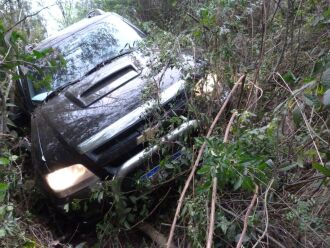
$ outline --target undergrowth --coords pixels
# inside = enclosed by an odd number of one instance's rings
[[[244,0],[230,1],[190,1],[171,1],[171,16],[165,23],[156,16],[143,16],[141,25],[150,34],[145,46],[158,50],[159,60],[150,67],[156,76],[163,68],[184,67],[185,80],[189,83],[187,113],[188,118],[199,120],[199,133],[193,137],[189,137],[180,144],[184,149],[183,156],[174,162],[168,151],[164,150],[165,158],[160,163],[164,173],[158,182],[138,181],[136,191],[117,195],[113,195],[111,182],[106,182],[92,196],[92,200],[109,206],[104,219],[97,225],[98,245],[119,246],[121,236],[136,230],[145,221],[153,223],[162,232],[168,234],[174,217],[178,199],[199,149],[205,141],[206,147],[194,179],[184,200],[175,231],[175,244],[180,247],[205,247],[210,220],[212,193],[212,180],[216,177],[218,182],[216,196],[215,228],[212,240],[213,247],[234,247],[242,236],[244,247],[328,247],[330,242],[329,225],[330,128],[329,112],[330,100],[330,68],[329,37],[330,9],[326,0],[248,1]],[[0,228],[0,236],[10,238],[12,233],[20,238],[20,244],[27,244],[36,239],[23,233],[13,212],[14,201],[8,190],[10,182],[17,182],[15,170],[9,174],[5,166],[14,165],[18,159],[7,150],[1,150],[1,175],[5,183],[0,183],[0,217],[3,221]],[[205,138],[214,117],[222,105],[228,91],[243,73],[247,77],[232,99],[226,113],[217,125],[210,138]],[[189,54],[194,61],[203,65],[204,71],[196,72],[180,60],[178,54]],[[228,142],[222,142],[230,115],[237,111],[237,116],[231,126]],[[180,115],[167,118],[173,127],[182,121]],[[70,210],[83,208],[85,203],[74,202],[69,206]],[[146,89],[146,98],[157,89],[157,85]],[[211,91],[206,87],[211,76],[215,84]],[[251,208],[249,206],[254,195],[258,198]],[[249,215],[245,217],[248,208],[252,209]],[[243,225],[247,224],[247,230],[243,233]],[[164,113],[159,110],[159,119]],[[143,246],[151,246],[143,241]],[[118,211],[118,202],[122,208]]]

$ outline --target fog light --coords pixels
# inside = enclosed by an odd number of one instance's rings
[[[84,188],[97,181],[99,178],[84,166],[80,164],[76,164],[71,166],[60,169],[46,175],[45,178],[47,183],[52,190],[60,197],[65,197],[78,191]]]

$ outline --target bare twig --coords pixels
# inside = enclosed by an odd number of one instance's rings
[[[271,24],[273,21],[276,15],[280,5],[281,1],[282,0],[278,0],[277,3],[275,10],[271,18],[267,23],[267,24]]]
[[[172,224],[167,244],[167,248],[168,246],[169,248],[173,238],[177,220],[183,203],[183,200],[187,191],[191,181],[194,175],[198,165],[202,157],[204,151],[206,147],[206,142],[204,142],[201,147],[199,151],[196,159],[192,167],[191,172],[185,184],[182,192],[179,199],[174,218]],[[210,137],[219,119],[224,112],[225,109],[228,104],[231,97],[234,93],[240,84],[244,81],[246,76],[244,75],[239,78],[239,79],[235,84],[230,92],[227,97],[221,108],[215,118],[210,127],[206,136],[206,139]]]
[[[210,222],[208,230],[207,248],[211,248],[212,246],[213,241],[213,237],[215,218],[215,210],[217,191],[217,177],[215,176],[212,181],[213,181],[212,186],[212,196],[211,207]],[[234,111],[232,115],[226,128],[224,137],[223,142],[223,143],[227,143],[229,135],[230,129],[237,114],[237,111]]]
[[[219,204],[219,208],[220,208],[225,212],[229,214],[235,218],[243,222],[244,220],[238,216],[239,215],[235,213],[220,205]],[[287,248],[277,240],[268,234],[266,232],[266,237],[279,247],[282,248]],[[257,232],[262,233],[264,232],[262,230],[258,228],[253,226],[253,227]]]
[[[169,188],[167,192],[159,201],[155,207],[151,210],[147,216],[138,222],[134,224],[134,225],[127,229],[125,230],[127,231],[132,229],[137,226],[138,226],[142,223],[154,213],[167,197],[172,188]]]
[[[262,22],[262,32],[260,49],[259,60],[255,73],[253,83],[253,85],[256,85],[259,78],[259,74],[261,66],[263,61],[264,53],[265,48],[264,50],[265,43],[264,45],[266,33],[266,12],[265,1],[263,1],[262,8],[261,16]],[[249,93],[248,99],[247,102],[247,109],[249,109],[253,107],[257,102],[257,100],[254,100],[254,101],[251,99],[253,91],[253,87],[252,87]],[[255,95],[254,99],[255,99],[259,98],[257,96],[258,92],[256,92]],[[251,103],[252,100],[252,105]]]
[[[245,215],[243,225],[243,229],[241,235],[237,244],[236,248],[241,248],[244,238],[245,234],[247,230],[248,223],[248,219],[254,205],[257,198],[258,192],[258,185],[256,185],[255,190],[255,192],[250,204]]]
[[[272,71],[272,73],[268,76],[267,80],[271,80],[270,79],[274,73],[276,73],[277,70],[281,63],[285,53],[286,49],[287,49],[289,32],[290,28],[290,21],[291,17],[292,7],[291,1],[288,1],[288,9],[286,13],[286,22],[284,38],[280,39],[283,40],[283,45],[279,56],[276,64]]]
[[[238,102],[237,103],[237,110],[239,110],[242,100],[243,93],[244,91],[245,81],[244,79],[241,85],[241,88]]]
[[[258,247],[257,246],[266,235],[268,230],[269,220],[267,204],[267,199],[269,191],[274,181],[274,177],[269,184],[265,192],[264,202],[264,206],[266,218],[266,222],[264,231],[252,248]]]
[[[285,85],[287,90],[288,90],[294,99],[297,105],[302,116],[306,126],[309,134],[311,138],[315,149],[319,158],[321,164],[324,166],[324,162],[323,161],[320,153],[315,141],[314,135],[313,134],[314,132],[310,124],[309,123],[307,118],[305,114],[302,109],[303,109],[301,105],[296,96],[287,83],[283,77],[278,73],[277,74],[281,79]]]
[[[34,13],[27,15],[21,19],[13,25],[8,29],[7,29],[5,33],[7,33],[14,29],[17,26],[23,22],[27,19],[39,14],[42,11],[46,9],[55,5],[55,4],[51,5],[50,5],[42,8]]]
[[[228,140],[230,129],[233,124],[233,122],[238,113],[237,111],[234,111],[230,119],[226,128],[224,137],[223,142],[223,143],[227,143],[228,141]]]
[[[0,63],[1,64],[3,64],[8,56],[11,50],[12,47],[9,43],[9,47],[5,55]]]
[[[217,191],[217,178],[215,175],[212,180],[212,197],[211,206],[210,221],[208,231],[207,246],[205,247],[210,248],[212,247],[213,240],[213,236],[215,219],[215,210]]]

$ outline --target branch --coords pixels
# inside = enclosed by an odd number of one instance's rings
[[[219,208],[220,208],[225,212],[229,214],[235,218],[236,219],[240,220],[242,223],[243,221],[240,216],[239,216],[235,213],[227,209],[220,205],[219,204]],[[279,247],[282,248],[286,248],[286,247],[274,238],[268,234],[266,232],[265,236],[275,244]],[[264,232],[260,229],[254,226],[252,226],[257,232],[262,233]]]
[[[141,224],[142,225],[146,219],[150,217],[158,208],[161,205],[168,195],[172,188],[170,187],[167,192],[159,201],[154,208],[150,211],[148,215],[138,222],[134,224],[134,225],[127,229],[124,230],[127,231],[128,231]]]
[[[232,125],[234,120],[238,113],[237,111],[234,111],[229,121],[225,131],[225,135],[224,138],[223,143],[227,143],[228,141],[228,140],[230,129]]]
[[[213,239],[214,228],[215,218],[215,208],[217,192],[217,176],[213,177],[212,186],[212,196],[211,207],[210,222],[208,230],[207,246],[205,247],[210,248],[212,247]]]
[[[213,239],[214,228],[215,218],[215,211],[217,186],[217,178],[216,175],[213,179],[213,183],[212,187],[213,187],[212,193],[211,210],[210,220],[208,236],[207,243],[207,248],[211,248],[212,247]],[[235,111],[232,115],[226,128],[224,137],[223,142],[223,143],[227,143],[229,135],[230,129],[237,114],[237,111]]]
[[[290,87],[282,76],[278,73],[276,73],[281,79],[284,83],[286,87],[286,90],[289,91],[296,103],[302,116],[306,126],[309,134],[311,138],[315,149],[319,158],[321,164],[324,166],[324,164],[323,160],[316,143],[315,140],[315,138],[313,134],[315,134],[315,132],[312,128],[303,110],[303,108],[300,103],[296,96]]]
[[[255,192],[251,202],[248,208],[244,218],[243,229],[242,233],[241,234],[240,238],[237,244],[236,248],[241,248],[244,238],[245,234],[247,230],[248,223],[248,219],[254,205],[257,198],[258,192],[258,185],[256,185]]]
[[[174,218],[172,224],[167,244],[167,247],[169,248],[172,242],[176,225],[177,220],[183,203],[184,198],[189,186],[201,159],[204,151],[206,147],[206,142],[204,142],[201,147],[198,153],[197,157],[193,166],[190,174],[185,184],[182,192],[179,199]],[[246,75],[244,75],[240,77],[240,78],[235,84],[230,92],[227,97],[221,108],[215,118],[210,127],[206,136],[206,139],[210,137],[219,119],[223,113],[225,109],[228,104],[231,97],[238,87],[245,79]]]
[[[264,200],[264,210],[265,208],[266,221],[265,228],[262,234],[257,241],[253,246],[252,248],[256,248],[257,246],[266,235],[268,230],[269,220],[267,204],[267,199],[269,191],[274,181],[274,177],[269,184],[266,190]]]
[[[261,17],[262,21],[261,24],[262,30],[261,35],[262,33],[261,39],[260,52],[257,66],[254,77],[253,84],[254,85],[256,85],[258,80],[259,80],[260,69],[263,61],[264,53],[266,30],[266,14],[265,0],[263,0],[262,5]],[[246,105],[247,110],[248,110],[254,106],[257,103],[256,99],[255,101],[251,103],[251,99],[253,91],[253,86],[250,91]],[[255,94],[255,100],[256,98],[257,100],[257,96],[258,92],[256,92]]]
[[[44,7],[36,12],[31,14],[27,15],[23,18],[17,22],[12,26],[4,33],[6,33],[10,32],[10,31],[23,22],[27,19],[34,16],[39,14],[39,13],[45,9],[46,9],[55,5],[54,3],[53,5],[51,5]]]

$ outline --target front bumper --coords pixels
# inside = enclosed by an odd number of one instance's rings
[[[178,127],[171,131],[166,135],[162,137],[156,145],[147,148],[139,152],[130,158],[120,166],[118,167],[117,171],[112,179],[117,181],[116,185],[113,189],[115,193],[121,190],[122,183],[124,178],[132,172],[137,170],[141,167],[151,158],[155,155],[159,153],[161,147],[169,146],[180,137],[197,128],[198,121],[194,120],[190,120],[183,123]],[[99,178],[83,184],[77,185],[63,192],[57,192],[56,197],[61,199],[80,198],[83,191],[85,196],[87,192],[91,191],[87,189],[95,188],[100,181]]]
[[[145,162],[151,157],[159,151],[160,147],[164,145],[166,146],[168,142],[172,142],[179,138],[181,136],[185,134],[189,131],[197,127],[197,122],[196,120],[192,120],[186,122],[182,124],[177,128],[172,131],[165,136],[161,138],[159,144],[153,146],[145,149],[140,152],[128,160],[123,164],[120,167],[117,173],[114,178],[115,180],[118,179],[118,180],[122,179],[141,165]]]

